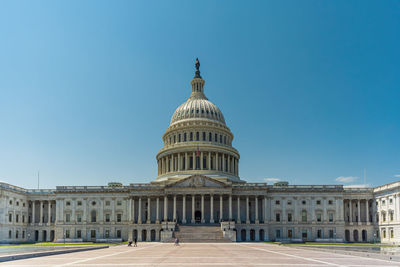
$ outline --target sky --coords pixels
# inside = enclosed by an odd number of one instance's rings
[[[0,1],[0,181],[27,188],[37,188],[39,171],[39,188],[52,188],[63,185],[105,185],[113,180],[124,184],[154,181],[157,175],[156,154],[163,145],[161,136],[168,127],[173,111],[190,96],[195,57],[199,58],[207,97],[220,108],[234,136],[233,145],[240,153],[240,178],[249,182],[263,182],[288,181],[292,184],[333,184],[377,186],[400,180],[400,1],[176,1]]]

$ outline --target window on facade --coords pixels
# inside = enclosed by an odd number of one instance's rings
[[[120,214],[117,214],[117,222],[121,222],[122,218],[122,214],[118,213]]]
[[[385,200],[382,200],[382,205],[385,205]]]
[[[174,143],[176,143],[176,135],[174,135]]]
[[[218,142],[218,134],[215,133],[214,140],[215,138],[215,142]]]
[[[318,205],[322,204],[321,203],[321,200],[317,200],[316,203]]]
[[[10,199],[9,204],[12,205],[12,200],[11,201]]]
[[[276,222],[280,222],[280,213],[276,213]]]
[[[302,230],[302,237],[303,239],[307,239],[308,234],[307,236],[307,230],[303,229],[305,230]]]
[[[291,229],[289,229],[288,232],[288,238],[292,238],[293,237],[293,233]]]
[[[23,203],[23,207],[27,206],[26,205],[24,201]]]
[[[319,229],[317,231],[317,238],[322,238],[322,231],[323,230]]]
[[[225,135],[224,138],[224,144],[228,143],[226,142],[227,140]]]
[[[79,222],[79,224],[82,220],[82,216],[79,212],[77,215],[77,222]]]
[[[383,238],[386,238],[386,230],[383,230],[382,233]]]
[[[204,131],[202,134],[202,140],[205,141],[206,141],[206,134]]]
[[[394,238],[394,231],[392,228],[390,231],[390,238]]]
[[[82,235],[81,230],[77,230],[77,238],[82,238]]]
[[[91,213],[91,222],[96,222],[96,218],[97,220],[96,216],[97,218],[96,213],[96,212],[94,209]]]
[[[117,238],[121,238],[121,230],[117,230]]]
[[[25,215],[22,215],[22,223],[25,223]]]
[[[13,231],[9,230],[9,239],[13,238],[12,237],[12,232]]]
[[[9,222],[12,222],[12,214],[10,212],[9,217]]]
[[[70,206],[71,204],[70,200],[69,202],[68,200],[66,203],[66,206]]]
[[[25,236],[25,231],[22,231],[22,237],[24,240]]]
[[[307,222],[307,212],[306,211],[302,211],[302,222]]]
[[[329,222],[333,222],[333,213],[329,213],[328,217],[329,215]]]
[[[93,200],[92,205],[95,206],[96,204],[95,200],[94,202]]]
[[[291,222],[292,220],[292,214],[290,213],[288,213],[288,217],[286,218],[288,218],[288,222]]]
[[[77,204],[78,206],[82,206],[82,201],[78,201]]]
[[[390,221],[393,221],[393,212],[392,212],[388,215],[390,215]]]
[[[199,132],[196,132],[196,141],[199,141]]]
[[[278,228],[276,231],[276,238],[280,238],[281,237],[280,232],[280,231]]]
[[[178,134],[178,142],[181,142],[181,134]]]
[[[393,199],[389,199],[389,203],[390,205],[393,204]],[[17,204],[18,206],[18,201]]]
[[[122,201],[120,200],[118,200],[117,203],[118,206],[121,206],[122,205]]]
[[[328,200],[328,204],[331,205],[333,205],[333,200]]]
[[[292,205],[292,201],[290,200],[288,200],[287,203],[287,205]]]
[[[322,216],[321,213],[317,213],[316,216],[317,214],[317,221],[320,222],[321,222],[322,218],[321,220]]]
[[[68,212],[66,215],[66,222],[69,223],[70,221],[70,215]]]
[[[106,201],[105,204],[106,206],[110,206],[110,201]]]
[[[110,236],[110,231],[109,230],[105,230],[105,238],[109,238]]]
[[[19,232],[20,231],[16,230],[16,239],[20,238],[19,237]]]
[[[190,132],[190,141],[193,141],[193,134],[194,133]]]
[[[306,201],[304,199],[302,202],[303,205],[306,205]]]
[[[184,142],[188,141],[187,140],[187,133],[184,133]]]
[[[70,238],[70,230],[66,230],[65,233],[65,238]]]
[[[19,202],[17,200],[16,205],[17,206],[19,206]]]
[[[222,135],[220,135],[220,143],[222,143]]]
[[[210,131],[209,136],[209,140],[211,143],[212,139],[212,133]]]
[[[276,205],[280,205],[280,200],[276,200],[275,203]]]
[[[329,237],[330,239],[334,238],[334,232],[331,228],[329,231]]]
[[[20,222],[19,221],[19,215],[17,213],[16,218],[16,223]]]
[[[384,212],[382,215],[382,219],[385,223],[386,219],[386,214]]]
[[[105,219],[106,222],[110,222],[110,214],[106,214]]]
[[[96,238],[96,230],[91,230],[91,238]]]

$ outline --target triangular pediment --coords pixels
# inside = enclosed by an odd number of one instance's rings
[[[167,187],[174,188],[186,188],[184,187],[193,188],[202,188],[206,187],[213,188],[223,188],[228,186],[228,185],[220,181],[218,181],[212,178],[202,175],[193,175],[178,181],[168,184]]]

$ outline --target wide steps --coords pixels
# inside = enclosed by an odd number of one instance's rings
[[[200,226],[194,225],[192,226],[179,226],[177,231],[173,234],[178,238],[180,242],[193,243],[222,243],[231,242],[223,237],[223,233],[219,226]]]

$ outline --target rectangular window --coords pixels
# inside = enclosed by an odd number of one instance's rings
[[[79,224],[82,220],[82,216],[79,212],[77,215],[77,222],[79,222]]]
[[[302,211],[302,222],[307,222],[307,212],[306,211]]]
[[[316,203],[317,205],[321,205],[321,200],[317,200]]]
[[[302,233],[302,237],[303,239],[307,239],[308,233],[307,235],[307,230],[303,230]]]
[[[181,142],[181,134],[178,134],[178,142]]]
[[[121,222],[122,218],[122,214],[117,214],[117,222]]]
[[[392,228],[390,231],[390,237],[393,238],[394,238],[394,231]]]
[[[278,200],[276,200],[275,203],[276,205],[280,205],[280,201]]]
[[[383,238],[386,238],[386,231],[384,229],[382,233]]]
[[[385,223],[386,219],[386,214],[384,212],[382,215],[382,219]]]
[[[19,237],[19,232],[20,231],[16,230],[16,239],[20,238]]]
[[[82,206],[82,201],[78,201],[77,204],[78,206]]]
[[[333,222],[333,213],[329,213],[329,222]]]
[[[26,216],[22,215],[22,223],[25,223],[25,217]]]
[[[218,136],[219,135],[215,134],[215,142],[218,142]]]
[[[277,231],[276,229],[276,238],[280,238],[281,237],[279,228]]]
[[[77,238],[82,238],[81,230],[77,230]]]
[[[193,134],[194,133],[190,132],[190,141],[193,141]]]
[[[276,222],[280,222],[280,213],[276,213]]]
[[[65,238],[70,238],[70,230],[66,230],[65,233]]]
[[[333,205],[333,200],[329,200],[328,203],[329,205]]]
[[[390,213],[390,221],[393,221],[393,212]],[[19,218],[17,217],[17,218]],[[18,216],[18,215],[17,215]]]
[[[292,205],[292,201],[290,200],[288,200],[287,203],[287,205]]]
[[[13,231],[9,230],[9,239],[13,238],[12,237],[12,232]]]
[[[106,214],[105,220],[106,222],[110,222],[110,214]]]
[[[117,206],[121,206],[122,205],[122,201],[120,200],[117,201]]]
[[[317,213],[317,222],[321,222],[322,221],[322,217],[321,213]]]
[[[330,239],[334,238],[334,232],[331,228],[331,230],[329,230],[329,237]]]
[[[106,201],[105,205],[108,206],[110,206],[110,201]]]
[[[292,214],[290,213],[288,213],[288,222],[292,222]]]
[[[196,132],[196,141],[199,141],[199,132]]]
[[[10,212],[9,217],[9,222],[12,222],[12,214]]]
[[[393,199],[391,199],[393,198],[389,199],[389,203],[390,205],[393,204]]]
[[[203,141],[206,141],[206,134],[207,133],[203,132]]]
[[[105,238],[109,238],[110,236],[110,232],[111,231],[107,230],[105,232]]]
[[[210,131],[209,136],[209,140],[211,143],[212,139],[212,135]]]
[[[317,231],[317,238],[322,238],[322,231],[323,230],[319,229]]]
[[[66,222],[69,223],[70,221],[70,215],[68,212],[66,215]]]
[[[220,135],[220,143],[222,143],[222,135]]]
[[[184,142],[188,141],[187,140],[187,133],[184,133]]]
[[[292,235],[292,231],[290,228],[288,231],[288,238],[292,238],[293,234]]]
[[[117,238],[121,238],[121,230],[117,230]]]
[[[25,236],[25,231],[22,231],[22,237],[24,240]]]
[[[91,230],[91,238],[96,238],[96,230]]]
[[[174,135],[174,143],[176,143],[176,135]]]
[[[16,214],[16,223],[20,222],[19,221],[19,216],[20,215]]]
[[[385,205],[385,200],[382,200],[382,205]]]

